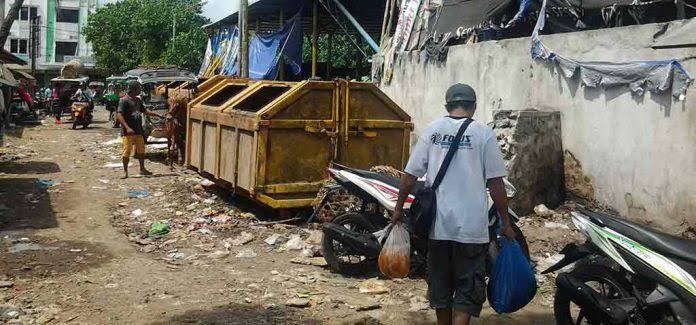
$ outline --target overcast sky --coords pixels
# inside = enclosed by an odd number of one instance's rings
[[[203,9],[203,14],[213,22],[225,17],[232,11],[237,9],[239,0],[208,0]],[[99,0],[103,3],[106,3],[118,1],[119,0]]]

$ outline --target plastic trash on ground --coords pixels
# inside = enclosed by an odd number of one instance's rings
[[[409,274],[410,268],[410,237],[408,232],[402,223],[397,223],[390,228],[378,259],[379,270],[386,276],[390,278],[404,278]]]
[[[164,235],[168,233],[170,229],[168,224],[162,221],[156,221],[151,224],[148,234],[151,237],[156,236],[160,236]]]
[[[497,313],[509,313],[517,311],[527,305],[535,295],[537,288],[535,275],[529,262],[524,255],[520,246],[516,241],[511,241],[505,238],[500,238],[501,248],[492,270],[487,292],[490,304]]]

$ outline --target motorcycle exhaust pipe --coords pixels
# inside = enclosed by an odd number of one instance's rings
[[[355,251],[355,252],[368,258],[377,258],[381,250],[381,247],[373,234],[364,234],[353,231],[337,224],[329,223],[324,223],[323,228],[324,236],[328,236]]]
[[[592,321],[601,321],[602,323],[623,324],[628,321],[628,313],[617,304],[614,303],[605,296],[595,290],[571,275],[567,273],[560,273],[556,279],[557,289],[568,295],[573,302],[582,308],[588,311],[587,316]]]

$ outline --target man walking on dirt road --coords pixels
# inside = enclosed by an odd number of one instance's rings
[[[133,80],[128,83],[128,91],[127,95],[120,99],[117,111],[117,119],[121,126],[120,134],[122,138],[122,142],[123,148],[122,157],[124,172],[124,178],[128,178],[128,166],[133,145],[135,148],[135,157],[139,160],[140,168],[140,175],[146,176],[153,174],[145,168],[144,163],[145,144],[144,133],[142,122],[142,114],[162,118],[159,114],[146,110],[141,99],[137,96],[141,94],[142,86],[138,81]]]
[[[430,123],[420,136],[410,158],[401,181],[398,199],[393,216],[394,224],[402,220],[404,202],[413,189],[418,177],[426,176],[426,185],[432,187],[441,166],[457,134],[464,123],[469,123],[439,185],[435,190],[436,204],[435,220],[430,230],[428,244],[429,298],[431,307],[435,309],[439,325],[450,324],[465,325],[469,323],[471,316],[478,317],[486,297],[485,264],[489,244],[486,186],[502,219],[501,233],[511,239],[515,236],[511,226],[503,181],[506,171],[496,136],[491,128],[472,119],[476,108],[476,93],[469,85],[457,84],[449,88],[446,94],[446,109],[449,114]]]

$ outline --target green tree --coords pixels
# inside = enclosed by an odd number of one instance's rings
[[[98,68],[113,74],[118,74],[144,64],[173,64],[196,71],[199,67],[205,50],[207,36],[201,27],[208,21],[201,15],[202,2],[198,0],[125,0],[108,4],[90,16],[83,31],[88,42],[92,44]],[[173,24],[176,24],[176,35],[172,37]]]

